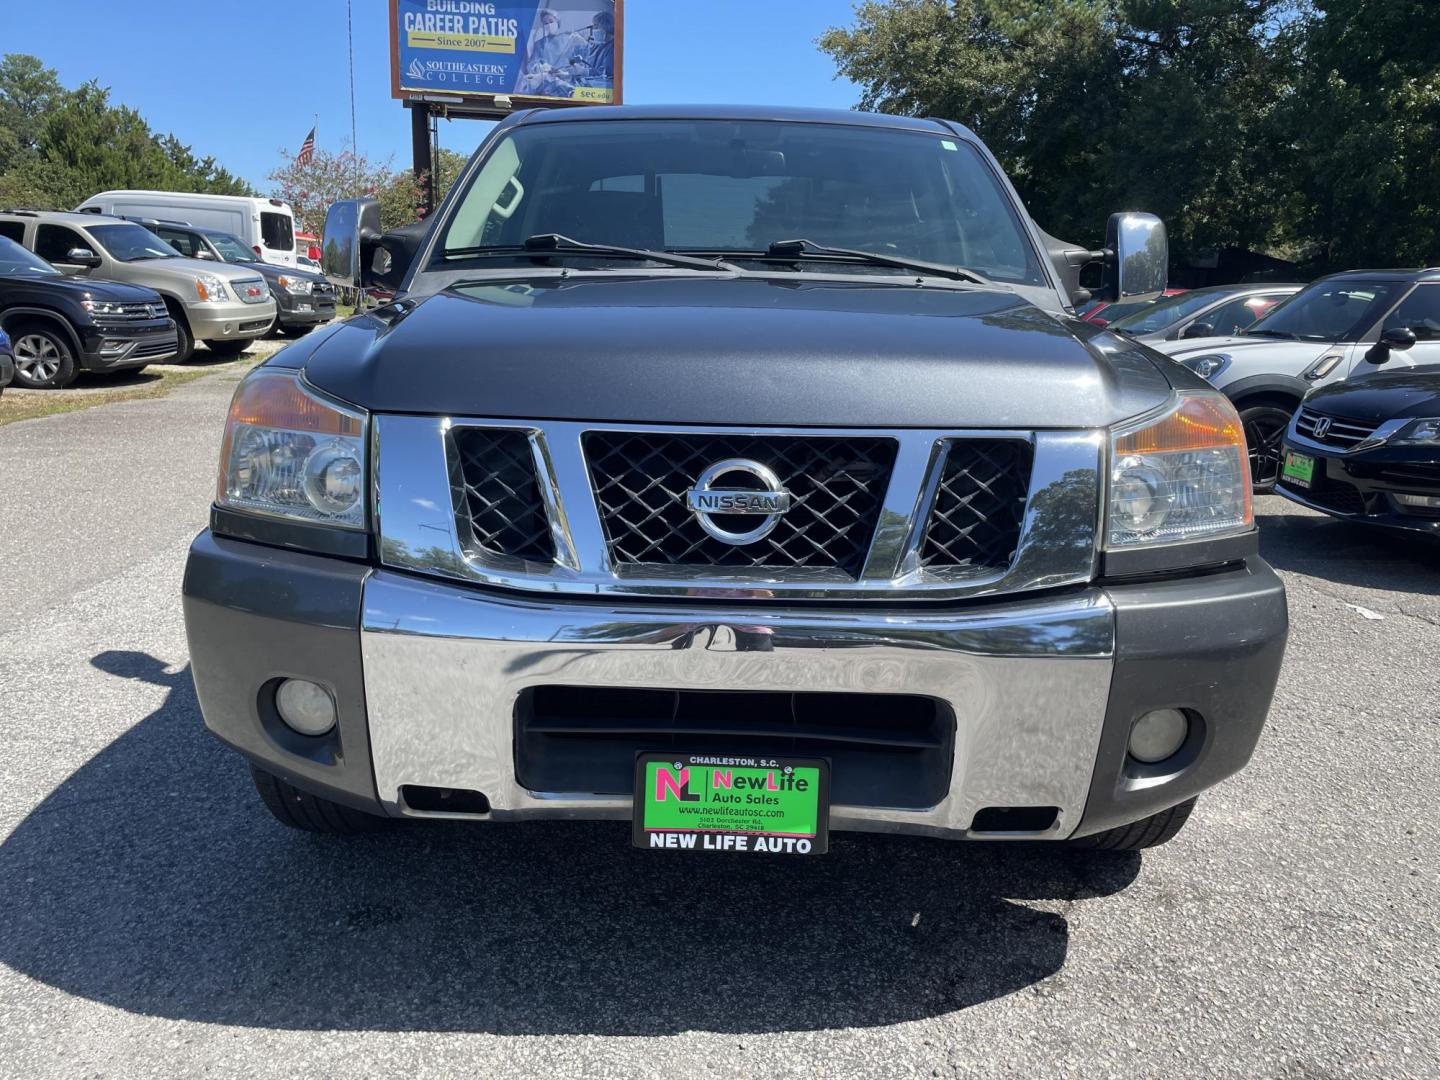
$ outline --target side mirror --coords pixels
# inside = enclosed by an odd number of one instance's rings
[[[362,261],[362,248],[368,243],[372,244],[381,236],[379,203],[373,198],[337,201],[328,208],[323,229],[321,262],[323,274],[335,285],[354,288],[366,287],[369,264]]]
[[[385,233],[381,233],[379,204],[373,197],[334,203],[327,212],[322,241],[322,271],[333,283],[347,287],[370,288],[377,287],[396,293],[404,279],[429,227],[428,222],[417,222]]]
[[[67,251],[65,260],[69,263],[92,269],[99,267],[101,263],[100,257],[88,247],[75,247]]]
[[[1406,351],[1417,342],[1416,334],[1410,329],[1405,327],[1395,327],[1382,332],[1380,339],[1364,354],[1364,358],[1369,364],[1382,365],[1390,359],[1391,350]]]
[[[207,249],[203,248],[197,249],[195,257],[204,260],[217,261],[216,256]]]
[[[1211,324],[1203,322],[1196,322],[1189,325],[1180,336],[1183,339],[1214,336],[1214,328]]]
[[[1164,223],[1155,215],[1136,212],[1111,214],[1107,224],[1106,259],[1103,292],[1107,299],[1117,302],[1152,300],[1158,298],[1166,289],[1168,273],[1168,240]]]

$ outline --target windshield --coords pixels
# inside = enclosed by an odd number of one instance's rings
[[[1244,331],[1245,335],[1277,337],[1329,343],[1355,341],[1410,287],[1410,283],[1397,281],[1377,282],[1344,280],[1316,282],[1281,304]]]
[[[252,263],[260,261],[255,255],[253,251],[238,238],[230,234],[216,233],[207,233],[207,237],[224,261],[232,263]]]
[[[0,237],[0,275],[25,275],[30,274],[59,275],[61,272],[17,243],[7,238]]]
[[[146,228],[132,223],[89,226],[89,234],[117,261],[128,262],[179,256],[179,252]]]
[[[531,236],[554,233],[584,242],[653,250],[760,255],[774,242],[793,239],[973,269],[994,280],[1023,284],[1045,285],[1035,252],[998,178],[970,143],[937,134],[840,125],[765,121],[637,120],[608,122],[557,122],[520,126],[492,149],[450,216],[431,268],[452,267],[467,257],[493,259],[508,247],[510,261],[527,257],[513,251]],[[865,265],[866,274],[905,274],[905,270]]]
[[[1201,293],[1189,292],[1165,299],[1123,317],[1112,320],[1109,324],[1109,329],[1126,331],[1136,334],[1159,332],[1221,298],[1214,293]]]

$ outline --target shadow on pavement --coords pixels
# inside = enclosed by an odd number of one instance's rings
[[[1103,896],[1127,887],[1141,866],[1138,855],[1081,857],[1045,848],[973,846],[845,834],[832,838],[832,854],[812,860],[768,861],[736,854],[676,858],[631,850],[625,823],[559,823],[518,826],[407,823],[377,835],[336,841],[287,831],[270,819],[251,790],[242,762],[203,731],[188,668],[173,675],[146,653],[105,652],[91,662],[111,675],[169,686],[166,703],[78,770],[29,815],[0,847],[0,961],[45,984],[144,1015],[273,1028],[644,1034],[700,1030],[744,1032],[882,1025],[934,1016],[1021,990],[1059,971],[1067,955],[1067,920],[1013,901]]]
[[[1361,525],[1306,511],[1275,496],[1256,503],[1256,520],[1260,527],[1261,556],[1276,568],[1342,584],[1414,594],[1440,596],[1440,539]]]

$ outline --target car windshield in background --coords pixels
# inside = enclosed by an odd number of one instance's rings
[[[179,256],[179,252],[146,228],[132,223],[106,225],[94,225],[89,227],[90,235],[115,259],[124,262],[130,262]]]
[[[207,234],[207,237],[225,261],[239,263],[252,263],[260,261],[249,247],[237,237],[230,234]]]
[[[1353,341],[1394,304],[1399,295],[1410,287],[1410,283],[1397,281],[1371,282],[1347,280],[1315,283],[1277,307],[1241,333],[1245,335],[1322,342],[1338,342]]]
[[[522,246],[533,235],[556,234],[583,242],[650,250],[761,257],[774,242],[801,238],[826,247],[844,248],[971,269],[995,281],[1044,285],[1037,257],[1009,199],[981,155],[966,141],[937,134],[826,124],[698,120],[640,120],[611,123],[563,122],[532,124],[506,135],[491,151],[453,212],[431,268],[452,267],[466,259],[526,259]],[[861,273],[914,275],[914,271],[857,264]],[[566,257],[605,260],[599,253]],[[846,260],[821,262],[829,270]]]
[[[44,260],[8,238],[0,237],[0,275],[58,275],[62,273]]]
[[[1164,329],[1200,310],[1219,299],[1215,293],[1188,292],[1163,300],[1119,318],[1111,320],[1108,329],[1121,330],[1136,334],[1153,333]]]

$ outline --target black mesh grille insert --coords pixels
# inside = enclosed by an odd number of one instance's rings
[[[598,505],[615,565],[642,564],[834,568],[857,577],[870,545],[896,452],[893,439],[792,436],[667,433],[590,432],[583,441]],[[752,460],[772,468],[792,497],[791,507],[768,537],[737,547],[707,535],[686,506],[685,495],[705,468],[728,457]],[[744,521],[752,526],[761,520],[752,516]]]
[[[460,427],[451,432],[450,481],[462,542],[489,553],[545,562],[553,560],[554,550],[548,519],[542,502],[527,434],[521,430],[490,428]]]
[[[951,441],[921,547],[921,565],[927,567],[957,566],[996,569],[1006,569],[1015,555],[1024,513],[1032,461],[1031,444],[1018,439],[960,439]]]

